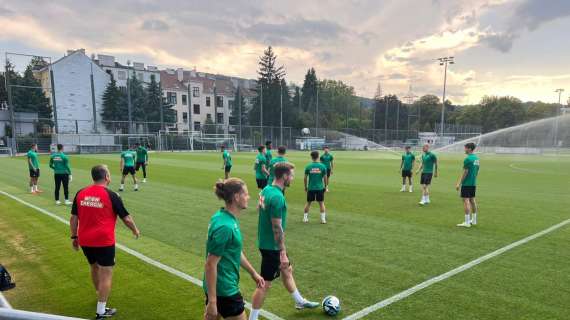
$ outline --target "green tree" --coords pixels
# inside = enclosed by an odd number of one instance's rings
[[[238,86],[235,93],[233,106],[231,112],[232,115],[230,123],[232,125],[240,125],[240,115],[241,117],[241,124],[244,125],[248,124],[248,113],[246,108],[244,99],[242,95],[244,90],[239,86]],[[241,115],[239,114],[241,110]]]
[[[420,131],[435,131],[435,123],[440,119],[441,111],[440,101],[438,97],[434,95],[424,95],[418,100],[413,103],[414,107],[417,108],[419,114],[415,122],[413,127]]]
[[[147,128],[149,132],[155,132],[162,129],[160,128],[161,114],[161,106],[162,108],[163,123],[172,123],[176,122],[176,111],[173,109],[174,105],[164,101],[162,89],[160,85],[156,80],[155,75],[150,75],[150,83],[144,89],[143,111],[145,116],[146,121],[151,122]]]
[[[315,68],[310,68],[306,73],[302,89],[302,98],[301,96],[302,104],[301,102],[302,111],[312,113],[316,112],[316,107],[318,84],[318,80],[316,74]]]
[[[111,75],[111,80],[108,84],[106,88],[102,98],[103,102],[103,107],[102,118],[104,122],[106,128],[110,130],[116,130],[117,127],[115,121],[128,121],[128,112],[126,104],[126,94],[125,90],[121,90],[116,84],[115,78]]]
[[[560,106],[558,103],[546,103],[538,101],[538,102],[527,103],[528,107],[526,114],[526,120],[531,121],[536,120],[544,118],[556,116],[558,113]]]
[[[484,133],[516,125],[522,123],[526,118],[526,114],[525,109],[521,101],[517,98],[509,96],[502,97],[492,96],[484,96],[481,101],[481,121]]]

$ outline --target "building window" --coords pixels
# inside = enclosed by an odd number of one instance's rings
[[[169,104],[173,104],[173,105],[177,104],[177,96],[175,92],[167,92],[167,101]]]
[[[234,106],[234,100],[228,100],[228,106],[230,110],[233,110]]]
[[[200,112],[200,105],[198,104],[194,104],[193,107],[193,112],[194,114],[198,114],[199,116]]]
[[[210,97],[206,97],[206,106],[209,107],[211,106]]]
[[[223,108],[223,96],[217,96],[216,99],[216,107],[219,108]]]
[[[217,113],[217,123],[224,123],[224,114],[222,113]]]
[[[200,92],[199,87],[193,87],[192,90],[192,96],[195,97],[200,97]]]
[[[119,70],[118,73],[118,79],[121,80],[126,80],[127,77],[126,72],[127,71]]]
[[[183,105],[187,105],[187,95],[183,94],[182,97],[182,103]]]
[[[208,121],[212,121],[212,117],[211,114],[207,114],[207,119]]]
[[[187,112],[183,112],[183,122],[186,123],[188,122],[188,114]]]
[[[201,123],[199,122],[194,122],[194,131],[200,131],[201,127]]]

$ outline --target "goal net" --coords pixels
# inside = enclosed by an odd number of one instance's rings
[[[184,133],[160,132],[159,135],[159,147],[161,151],[214,151],[219,150],[222,145],[231,150],[236,150],[237,145],[236,143],[237,139],[235,134],[210,134],[194,131],[182,132]]]

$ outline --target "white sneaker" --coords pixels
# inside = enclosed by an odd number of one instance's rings
[[[65,200],[65,205],[72,205],[72,202],[68,200]]]
[[[472,221],[471,224],[473,226],[477,225],[477,222],[476,221]]]
[[[414,192],[413,191],[412,187],[410,187],[409,190],[410,193]]]
[[[137,186],[136,188],[135,186],[134,191],[138,191],[139,190]]]
[[[306,217],[303,217],[303,223],[308,223],[309,221],[310,220]]]
[[[406,192],[405,187],[402,187],[400,190],[400,192],[405,192],[405,190]]]
[[[57,205],[61,205],[61,201],[57,200],[55,204]]]
[[[326,222],[327,224],[326,219],[321,219],[321,224],[326,224]]]
[[[464,223],[458,224],[457,223],[457,227],[461,227],[470,228],[471,226],[471,224],[463,222]]]
[[[142,183],[146,183],[147,182],[145,177],[144,179],[143,177]]]
[[[428,198],[426,201],[426,204],[432,203],[431,202]]]

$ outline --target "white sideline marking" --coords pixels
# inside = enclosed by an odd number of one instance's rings
[[[202,281],[188,274],[162,263],[147,256],[124,245],[117,243],[116,247],[121,250],[147,263],[171,274],[183,279],[196,285],[202,287]],[[66,220],[57,215],[37,206],[30,203],[4,191],[0,190],[0,193],[20,203],[38,211],[59,221],[69,226],[69,221]],[[285,320],[270,312],[261,309],[260,314],[264,317],[270,320]],[[246,307],[251,310],[251,304],[246,301]]]
[[[525,172],[534,173],[543,173],[543,172],[535,170],[529,169],[521,168],[515,165],[515,163],[511,163],[509,166],[510,168],[521,171]]]
[[[0,308],[3,308],[12,309],[11,305],[9,303],[3,295],[1,291],[0,293]]]
[[[452,270],[437,276],[399,293],[393,296],[368,307],[345,318],[342,320],[354,320],[359,319],[373,312],[390,305],[434,284],[447,279],[457,274],[472,268],[481,263],[493,258],[519,246],[558,229],[566,225],[570,224],[570,218],[546,229],[522,239],[476,259]]]

